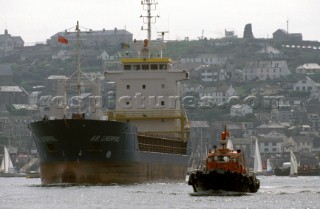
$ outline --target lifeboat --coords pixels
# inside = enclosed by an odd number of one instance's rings
[[[225,125],[225,130],[222,132],[220,141],[221,147],[219,148],[215,145],[213,150],[208,151],[205,161],[205,166],[201,169],[193,170],[189,177],[188,184],[193,187],[194,192],[201,192],[213,190],[214,191],[223,190],[221,191],[244,192],[248,192],[253,193],[257,192],[260,187],[260,180],[256,178],[255,174],[253,172],[249,172],[246,166],[244,154],[239,150],[235,151],[227,147],[227,143],[229,134]]]

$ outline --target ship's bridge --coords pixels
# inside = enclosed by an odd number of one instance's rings
[[[144,70],[170,70],[172,67],[172,60],[169,58],[123,58],[122,57],[121,62],[123,65],[123,70],[133,71]]]

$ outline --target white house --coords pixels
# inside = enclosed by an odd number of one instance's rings
[[[320,65],[319,65],[316,63],[306,63],[302,65],[297,67],[296,69],[296,73],[306,74],[307,73],[311,73],[320,72]]]
[[[290,106],[289,102],[285,102],[282,104],[278,104],[277,106],[279,107],[275,108],[272,108],[271,113],[271,118],[273,121],[282,122],[292,122],[292,114],[293,114],[291,110],[292,110],[291,106]]]
[[[293,137],[289,137],[293,139],[297,147],[297,151],[303,151],[312,152],[313,148],[313,139],[308,136],[291,136]]]
[[[318,83],[317,83],[310,78],[308,77],[303,78],[305,79],[300,80],[292,86],[294,91],[299,91],[313,93],[318,93],[320,89],[320,84]]]
[[[222,65],[226,64],[226,63],[229,58],[228,56],[224,56],[213,54],[201,54],[196,57],[190,58],[181,58],[181,63],[185,64],[186,63],[199,63],[207,65],[223,66]]]
[[[284,142],[288,141],[288,137],[287,136],[283,134],[273,130],[273,131],[259,137],[259,144],[260,152],[263,153],[279,153],[283,151],[284,147]]]
[[[286,61],[251,61],[253,62],[248,62],[243,70],[243,79],[246,80],[252,80],[256,79],[261,80],[271,80],[287,76],[287,75],[291,74],[288,68]]]
[[[242,116],[244,116],[248,114],[253,113],[253,108],[245,104],[239,104],[231,106],[230,113],[231,117]]]
[[[254,54],[257,54],[264,57],[264,58],[275,59],[275,58],[277,59],[282,58],[282,53],[277,49],[269,45],[265,44],[262,49],[261,49]]]
[[[308,92],[310,93],[310,97],[313,97],[315,99],[320,100],[320,83],[317,83],[308,77],[305,77],[305,78],[299,81],[293,85],[293,90],[295,91]]]
[[[203,90],[204,89],[203,85],[199,84],[183,84],[182,88],[182,92],[185,93],[195,93],[195,92],[197,93]]]
[[[209,99],[213,101],[213,103],[220,103],[227,102],[230,97],[232,96],[236,96],[236,92],[232,86],[232,85],[229,86],[210,87],[209,87],[202,89],[204,90],[199,91],[199,95],[200,99],[203,98],[211,98]]]
[[[200,69],[201,76],[201,80],[205,82],[211,82],[222,81],[226,80],[227,76],[227,73],[225,69],[214,69],[207,67],[202,68],[204,69]]]
[[[4,34],[0,34],[0,57],[4,57],[10,55],[16,48],[20,48],[24,46],[24,42],[20,36],[12,36],[9,34],[7,29],[5,29]]]
[[[97,59],[100,59],[104,61],[110,60],[110,55],[105,51],[103,51],[98,57],[97,55]]]

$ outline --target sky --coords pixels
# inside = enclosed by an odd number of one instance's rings
[[[320,18],[319,16],[320,0],[198,0],[194,1],[188,0],[157,0],[157,9],[151,14],[160,16],[152,27],[152,38],[157,38],[161,31],[168,31],[165,35],[165,39],[174,40],[181,40],[188,36],[190,40],[197,39],[202,36],[209,38],[223,38],[225,29],[234,32],[238,37],[242,37],[245,25],[251,23],[254,37],[259,38],[272,38],[272,33],[279,29],[287,29],[287,19],[289,23],[289,33],[302,33],[304,40],[315,40],[320,41]],[[95,30],[113,30],[114,28],[125,29],[132,33],[134,39],[144,39],[148,36],[146,31],[141,31],[141,25],[146,28],[140,15],[146,15],[146,13],[142,8],[140,0],[26,0],[0,0],[0,34],[3,34],[5,29],[13,36],[21,36],[26,44],[45,41],[58,32],[74,27],[78,20],[83,31],[90,29]]]

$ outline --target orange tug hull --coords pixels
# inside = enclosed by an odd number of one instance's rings
[[[164,165],[153,163],[116,163],[94,162],[62,162],[60,163],[40,163],[40,170],[41,182],[43,185],[62,184],[125,184],[140,183],[162,181],[180,181],[185,178],[186,166],[176,165]]]

